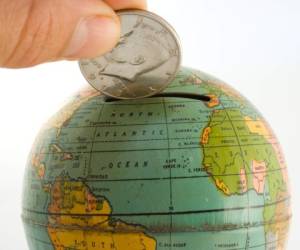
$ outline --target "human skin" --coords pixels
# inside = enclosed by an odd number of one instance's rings
[[[0,0],[0,67],[13,68],[18,68],[29,67],[46,62],[61,60],[75,60],[99,56],[111,50],[119,40],[120,36],[120,26],[119,19],[115,12],[116,10],[129,9],[146,9],[146,0],[37,0]]]

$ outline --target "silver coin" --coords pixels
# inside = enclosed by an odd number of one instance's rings
[[[163,19],[155,14],[147,11],[137,10],[118,11],[121,23],[121,39],[114,49],[110,52],[100,57],[92,59],[82,60],[79,63],[82,72],[87,81],[96,89],[108,96],[119,99],[134,99],[148,97],[157,94],[167,87],[174,78],[179,70],[181,62],[181,46],[177,35],[174,29]]]

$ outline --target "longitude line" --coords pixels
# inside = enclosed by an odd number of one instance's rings
[[[167,135],[168,153],[168,159],[169,161],[171,157],[170,146],[169,132],[168,123],[167,109],[166,108],[165,98],[162,98],[164,108],[166,127]],[[172,180],[172,168],[170,168],[169,171],[169,176],[170,182],[169,180],[170,192],[170,207],[169,209],[173,211],[173,197]],[[170,245],[169,249],[172,250],[172,235],[173,221],[173,217],[171,213],[170,215],[170,224],[169,241]]]
[[[94,143],[95,145],[95,140],[97,132],[97,129],[99,128],[95,127],[92,143],[90,152],[89,163],[88,170],[88,174],[89,176],[89,172],[91,168],[92,156],[93,156],[92,152],[93,154]],[[100,109],[97,117],[97,121],[99,121],[102,115],[104,107],[106,106],[104,105],[102,105]],[[88,176],[86,174],[86,172],[84,176]]]
[[[228,113],[226,108],[225,108],[223,104],[221,104],[225,112],[228,119],[231,124],[233,130],[236,136],[238,144],[240,149],[240,153],[242,158],[245,165],[244,167],[245,167],[247,163],[245,158],[244,155],[241,145],[240,138],[239,139],[238,134],[234,125]],[[249,193],[248,179],[247,182],[247,194],[248,210],[247,208],[248,214],[247,212],[248,219],[247,232],[247,236],[245,246],[245,250],[249,249],[249,234],[250,216],[250,208]]]

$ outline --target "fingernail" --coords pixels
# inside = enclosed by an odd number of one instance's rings
[[[81,20],[77,26],[67,47],[63,54],[64,57],[68,59],[87,58],[95,57],[110,51],[114,47],[117,42],[119,38],[120,32],[118,23],[114,19],[107,17],[91,17],[86,19]]]

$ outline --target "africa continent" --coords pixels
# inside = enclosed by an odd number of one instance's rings
[[[201,141],[203,146],[204,155],[203,164],[206,171],[210,174],[218,189],[226,196],[246,194],[251,188],[259,195],[264,195],[266,204],[263,215],[266,222],[265,229],[266,238],[273,234],[281,234],[274,237],[280,238],[281,235],[285,235],[288,230],[288,219],[285,211],[289,209],[289,205],[285,205],[285,200],[289,199],[289,194],[287,172],[286,165],[279,145],[275,137],[265,121],[252,118],[243,114],[240,109],[223,109],[219,110],[214,110],[209,124],[205,129],[202,135]],[[280,247],[280,239],[278,249],[284,249],[284,246]],[[266,205],[271,204],[275,206]]]

